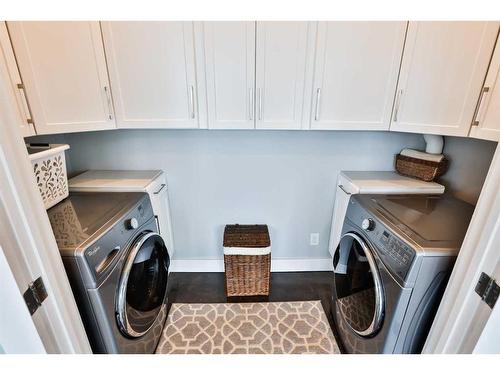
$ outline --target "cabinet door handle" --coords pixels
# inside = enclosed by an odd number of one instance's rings
[[[27,99],[24,86],[22,83],[18,83],[20,84],[17,84],[17,88],[19,89],[21,97],[22,97],[24,110],[24,115],[26,116],[26,120],[28,124],[33,124],[33,121]]]
[[[166,185],[167,184],[161,184],[160,188],[155,192],[153,194],[157,195],[158,194],[161,192]]]
[[[194,87],[192,84],[189,88],[189,99],[190,111],[190,115],[191,119],[194,119],[195,117],[194,98]]]
[[[249,88],[249,120],[253,120],[255,109],[254,105],[254,101],[253,88]]]
[[[489,87],[484,86],[482,90],[480,95],[478,103],[476,109],[474,113],[473,119],[472,126],[477,126],[479,125],[479,121],[478,118],[483,101],[483,98],[485,93],[489,92]]]
[[[112,105],[111,100],[110,91],[108,87],[109,86],[104,86],[104,89],[106,97],[108,109],[108,117],[110,120],[113,119]]]
[[[338,186],[342,191],[348,195],[351,195],[351,193],[345,190],[346,189],[342,186],[344,185],[338,185]]]
[[[319,110],[320,106],[321,92],[321,88],[317,88],[316,93],[316,98],[315,115],[315,121],[319,121]]]
[[[401,98],[403,93],[403,89],[400,89],[398,92],[394,111],[393,122],[398,122],[398,115],[400,104]]]
[[[262,89],[260,88],[258,88],[258,106],[259,104],[258,119],[261,120],[262,120]]]

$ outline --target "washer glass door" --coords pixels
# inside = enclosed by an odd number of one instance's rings
[[[372,252],[364,240],[355,233],[346,233],[342,237],[334,257],[334,273],[336,300],[340,313],[348,325],[358,334],[362,336],[370,336],[375,334],[381,326],[384,309],[384,300],[382,284],[374,256]]]
[[[170,260],[166,246],[161,236],[152,232],[141,234],[134,244],[125,262],[120,281],[117,300],[117,317],[119,326],[122,332],[131,337],[139,337],[143,335],[153,326],[164,304],[167,290],[168,270]]]

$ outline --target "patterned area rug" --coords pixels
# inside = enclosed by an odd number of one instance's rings
[[[292,354],[309,353],[313,354],[320,353],[340,353],[320,301],[300,301],[297,302],[237,303],[217,304],[173,304],[170,311],[156,352],[162,354],[170,353],[175,354],[269,354],[288,353]]]

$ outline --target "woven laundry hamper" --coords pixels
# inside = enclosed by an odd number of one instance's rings
[[[226,292],[228,297],[239,296],[244,296],[269,295],[270,274],[271,260],[271,244],[267,225],[225,225],[223,244],[226,285]]]

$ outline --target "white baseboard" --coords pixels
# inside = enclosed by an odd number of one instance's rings
[[[272,259],[271,266],[271,272],[278,272],[305,271],[332,271],[333,267],[331,258],[305,258],[301,259],[293,258],[285,259]],[[224,268],[223,259],[175,259],[171,261],[170,272],[223,272]]]

